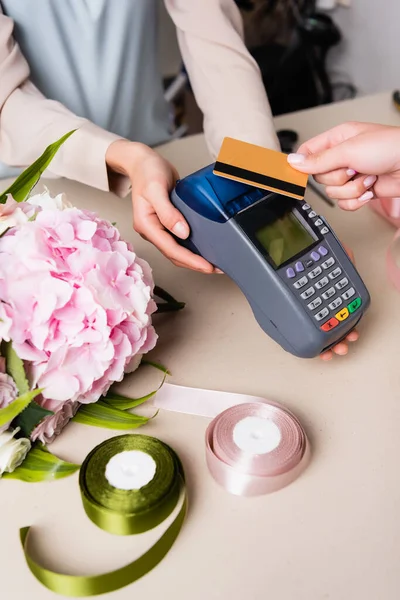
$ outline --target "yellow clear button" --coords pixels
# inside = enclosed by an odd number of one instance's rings
[[[349,314],[349,312],[348,308],[343,308],[342,310],[338,312],[335,316],[339,321],[343,321],[348,318]]]

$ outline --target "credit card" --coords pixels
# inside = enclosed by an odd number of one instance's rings
[[[215,175],[231,179],[301,200],[305,197],[308,175],[295,170],[287,161],[287,155],[267,148],[230,138],[225,138],[213,170]]]

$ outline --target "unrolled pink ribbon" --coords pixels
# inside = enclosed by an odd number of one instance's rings
[[[393,198],[391,199],[383,199],[371,201],[371,208],[377,213],[394,225],[397,229],[397,231],[387,250],[387,272],[390,280],[400,293],[400,264],[398,264],[400,254],[398,249],[400,237],[400,198]]]
[[[213,478],[229,492],[236,495],[249,496],[271,493],[289,485],[301,474],[309,462],[310,454],[309,444],[304,429],[296,417],[288,410],[276,403],[260,398],[246,395],[184,387],[165,383],[157,393],[153,401],[154,406],[161,409],[207,417],[213,419],[207,428],[205,439],[207,464]],[[270,452],[262,454],[251,454],[240,449],[234,442],[233,431],[236,424],[247,417],[253,416],[270,420],[278,427],[281,437],[277,447]]]

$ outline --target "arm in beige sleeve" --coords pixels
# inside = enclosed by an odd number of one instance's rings
[[[48,146],[70,130],[78,129],[65,143],[51,163],[49,171],[58,176],[69,178],[105,191],[111,189],[105,158],[107,148],[119,137],[104,130],[85,119],[76,116],[59,103],[45,98],[29,79],[29,66],[12,36],[13,28],[13,21],[4,15],[0,8],[0,160],[9,166],[25,167],[32,163],[43,151]],[[129,181],[121,176],[116,176],[113,180],[113,190],[120,195],[125,195],[129,187]]]
[[[197,102],[204,115],[204,131],[209,149],[214,159],[218,154],[223,138],[227,136],[279,150],[279,145],[273,124],[271,111],[258,66],[246,49],[243,39],[243,29],[241,15],[233,0],[165,0],[166,7],[177,28],[179,44],[183,58]]]

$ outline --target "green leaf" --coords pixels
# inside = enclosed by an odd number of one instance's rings
[[[15,201],[22,202],[26,199],[33,188],[38,182],[42,174],[49,165],[59,149],[63,144],[76,130],[74,130],[69,132],[57,141],[47,147],[43,153],[33,164],[23,171],[7,190],[0,195],[0,204],[6,203],[8,194],[11,194]]]
[[[29,384],[25,372],[23,361],[18,356],[12,346],[12,343],[3,341],[1,347],[1,353],[6,362],[6,371],[13,379],[20,395],[25,394],[29,391]]]
[[[105,396],[105,401],[112,406],[121,410],[126,410],[131,409],[143,404],[151,398],[157,393],[164,383],[167,375],[165,372],[163,380],[157,389],[142,397],[135,399],[131,398],[121,395],[115,394],[111,391]]]
[[[27,407],[14,421],[14,425],[20,427],[21,431],[24,436],[29,437],[37,425],[47,416],[53,415],[53,412],[43,408],[35,402],[33,401]]]
[[[22,395],[15,399],[12,403],[5,407],[0,409],[0,427],[1,427],[12,421],[17,417],[24,411],[27,409],[32,401],[37,395],[41,393],[42,389],[37,389],[28,392]]]
[[[1,478],[16,479],[30,483],[48,481],[52,481],[67,477],[79,470],[80,466],[75,464],[63,461],[49,452],[45,446],[38,444],[33,447],[20,467],[18,467],[11,473],[6,473]]]
[[[170,371],[167,368],[160,364],[146,359],[143,359],[141,362],[141,366],[151,366],[161,371],[162,372],[167,375],[171,375]]]
[[[81,406],[73,419],[73,421],[83,424],[117,430],[128,430],[140,427],[148,422],[151,418],[130,414],[113,407],[103,401],[99,401],[95,403]]]
[[[144,403],[148,400],[155,395],[158,390],[156,390],[142,397],[138,398],[131,398],[121,395],[110,393],[105,397],[105,402],[113,407],[123,411],[134,408]]]

